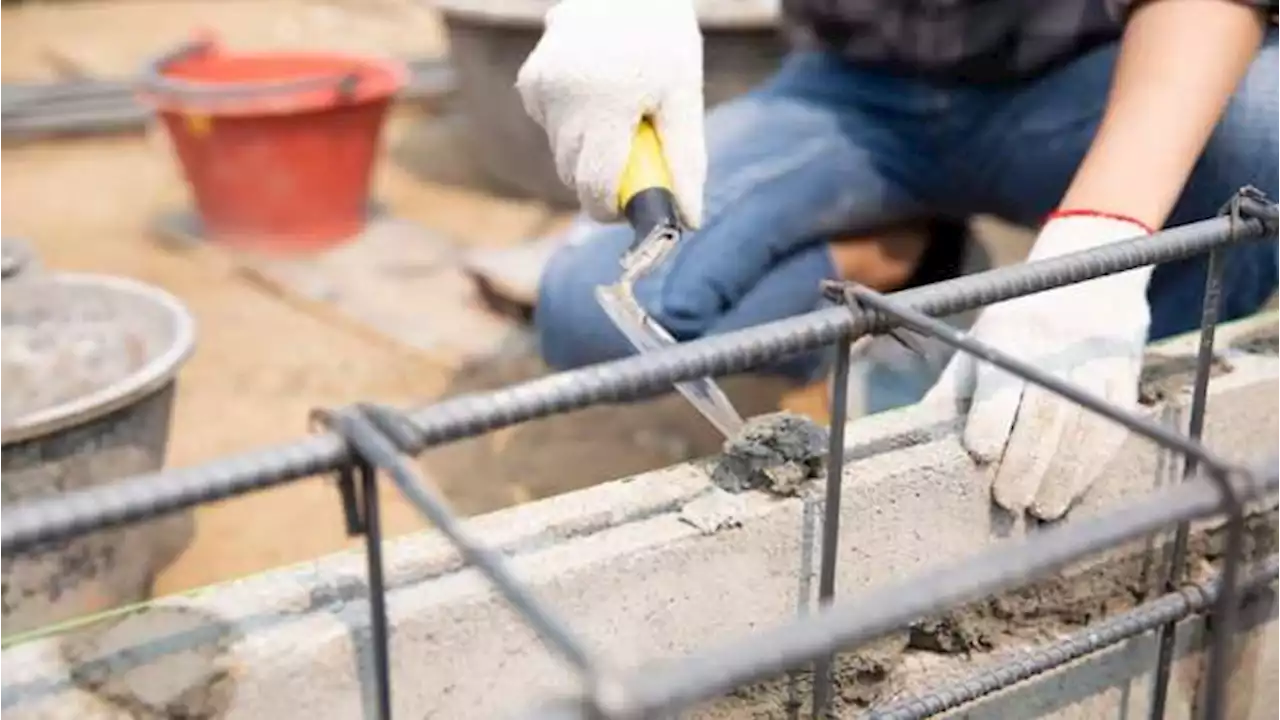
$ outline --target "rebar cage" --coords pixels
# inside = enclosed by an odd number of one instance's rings
[[[1177,525],[1172,557],[1165,571],[1165,595],[1052,644],[1035,649],[958,684],[872,710],[876,718],[921,718],[943,712],[1135,636],[1159,628],[1160,642],[1152,718],[1163,717],[1177,621],[1194,613],[1211,612],[1214,621],[1201,707],[1208,718],[1221,717],[1232,645],[1242,593],[1275,581],[1277,557],[1243,566],[1245,506],[1251,501],[1271,497],[1278,485],[1276,456],[1248,468],[1230,463],[1200,443],[1220,303],[1224,249],[1239,243],[1277,241],[1277,206],[1252,188],[1244,188],[1227,203],[1219,217],[1087,251],[977,274],[886,295],[849,283],[831,283],[824,291],[834,304],[814,312],[641,355],[536,379],[506,389],[457,397],[407,414],[369,403],[312,414],[320,432],[303,440],[191,468],[162,471],[4,509],[0,522],[4,556],[35,552],[43,545],[319,474],[336,472],[348,533],[365,537],[377,717],[390,718],[391,694],[377,475],[380,471],[520,613],[547,645],[577,671],[582,692],[531,710],[533,717],[638,718],[664,716],[754,681],[813,667],[813,716],[833,713],[831,665],[835,652],[863,644],[926,616],[1045,576],[1087,556]],[[500,553],[484,546],[438,494],[419,477],[406,457],[429,448],[523,422],[594,405],[649,397],[682,381],[741,372],[784,356],[831,346],[836,353],[818,581],[819,611],[774,628],[637,671],[623,672],[589,651],[573,629],[523,585]],[[836,602],[835,574],[851,342],[900,327],[935,338],[1089,409],[1183,457],[1184,482],[1152,493],[1141,502],[1095,517],[1072,521],[971,556],[965,561],[861,594],[856,605]],[[982,306],[1148,265],[1207,254],[1209,258],[1187,434],[1106,402],[934,319]],[[1226,515],[1226,548],[1217,580],[1204,585],[1187,585],[1184,574],[1190,520]]]

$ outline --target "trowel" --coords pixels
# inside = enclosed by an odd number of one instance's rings
[[[634,240],[621,260],[622,274],[617,284],[596,287],[597,301],[625,337],[642,353],[677,344],[671,334],[651,317],[637,301],[634,292],[635,282],[661,263],[681,239],[683,228],[678,215],[668,167],[656,131],[649,118],[644,118],[639,124],[619,187],[618,206],[633,228]],[[676,384],[676,389],[727,438],[737,437],[744,421],[724,392],[711,377]]]

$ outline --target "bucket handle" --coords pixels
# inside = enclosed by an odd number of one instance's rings
[[[185,103],[196,105],[242,100],[274,95],[327,89],[333,88],[340,99],[349,100],[355,93],[361,78],[357,71],[321,77],[260,83],[236,87],[217,87],[173,80],[164,77],[164,71],[174,63],[214,52],[217,48],[216,42],[208,37],[185,42],[146,63],[141,73],[140,88],[148,94],[179,98]]]

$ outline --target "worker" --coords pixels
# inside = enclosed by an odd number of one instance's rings
[[[640,117],[651,117],[663,143],[680,212],[690,231],[667,262],[635,287],[639,301],[681,341],[815,309],[821,280],[837,276],[826,238],[837,228],[874,228],[926,214],[991,214],[1038,229],[1029,261],[1097,247],[1213,216],[1241,186],[1251,185],[1276,199],[1278,126],[1275,4],[1237,0],[926,0],[783,0],[785,20],[803,39],[768,81],[704,116],[701,37],[692,0],[562,0],[546,14],[544,32],[515,82],[528,112],[546,131],[560,177],[575,190],[595,229],[552,255],[541,276],[534,319],[545,358],[553,367],[572,367],[632,352],[594,300],[593,287],[616,281],[631,234],[619,221],[615,194]],[[1117,274],[993,305],[982,312],[970,334],[1117,404],[1134,408],[1145,342],[1198,327],[1207,263],[1202,257]],[[1061,517],[1101,473],[1125,436],[1118,426],[962,353],[951,358],[924,399],[964,411],[963,444],[988,469],[996,504],[1049,521]],[[1243,317],[1265,305],[1277,287],[1277,242],[1270,240],[1226,249],[1223,319]]]

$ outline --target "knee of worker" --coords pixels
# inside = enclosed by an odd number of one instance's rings
[[[541,353],[545,362],[555,369],[568,369],[616,358],[626,354],[628,348],[596,300],[595,287],[616,282],[620,274],[619,260],[625,244],[619,249],[617,235],[623,230],[611,226],[600,229],[579,242],[562,246],[551,257],[541,273],[533,319]]]
[[[1225,109],[1221,123],[1230,135],[1243,135],[1249,138],[1249,144],[1256,150],[1265,149],[1274,161],[1278,145],[1275,120],[1278,108],[1280,92],[1280,53],[1277,48],[1279,32],[1275,26],[1271,26],[1262,45]]]
[[[634,349],[600,306],[595,292],[598,286],[615,284],[621,275],[620,260],[632,241],[631,229],[623,225],[602,227],[580,242],[562,247],[551,258],[541,273],[534,315],[534,323],[543,360],[554,369],[568,369],[633,355]],[[669,313],[667,304],[662,301],[664,281],[659,267],[653,275],[640,279],[635,290],[637,300],[653,318],[682,340],[700,337],[718,316],[712,315],[692,322],[687,313]]]
[[[624,226],[608,226],[582,242],[563,247],[551,257],[540,277],[534,323],[544,361],[555,369],[568,369],[633,355],[634,349],[600,306],[595,292],[599,286],[616,283],[621,275],[620,260],[631,242],[631,230]],[[706,333],[722,315],[718,307],[709,307],[706,313],[690,312],[698,306],[682,301],[686,293],[673,292],[669,286],[666,266],[659,266],[651,275],[641,278],[634,289],[636,299],[651,317],[681,341],[694,339]]]

